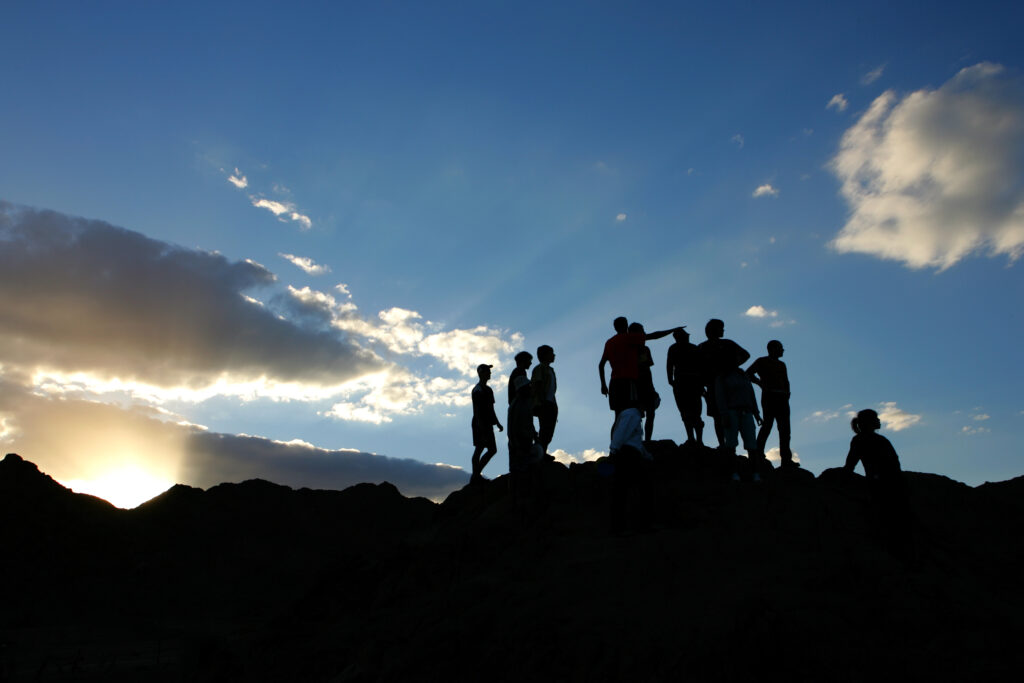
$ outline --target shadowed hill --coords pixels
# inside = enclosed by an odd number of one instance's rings
[[[456,491],[442,504],[402,497],[390,484],[356,486],[342,491],[295,490],[258,480],[200,490],[179,485],[134,511],[118,510],[94,498],[71,493],[16,455],[0,462],[0,497],[5,555],[0,582],[3,680],[256,680],[277,681],[476,680],[741,680],[769,675],[794,680],[862,680],[870,676],[944,680],[1005,677],[1021,668],[1024,551],[1019,541],[1024,523],[1024,478],[972,488],[939,475],[907,473],[913,514],[909,542],[895,547],[880,539],[863,478],[831,469],[816,477],[802,470],[774,471],[759,483],[730,481],[726,464],[711,453],[658,442],[652,487],[632,503],[640,524],[624,531],[609,518],[611,483],[606,464],[546,465],[535,497],[512,499],[506,477]]]

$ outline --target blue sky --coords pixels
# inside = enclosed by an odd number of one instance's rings
[[[567,462],[605,450],[610,415],[595,368],[614,316],[624,315],[654,330],[685,323],[699,342],[708,317],[724,318],[727,335],[759,357],[770,338],[784,341],[793,389],[793,448],[812,472],[842,463],[849,442],[848,411],[876,407],[907,469],[938,472],[974,484],[1024,472],[1017,438],[1024,424],[1016,343],[1023,332],[1019,255],[1024,247],[1024,55],[1018,33],[1024,11],[1010,3],[861,3],[854,5],[722,3],[691,9],[675,3],[218,3],[10,3],[0,28],[0,217],[0,254],[6,252],[0,339],[2,442],[64,481],[89,482],[131,467],[161,480],[208,486],[218,478],[262,476],[296,486],[341,486],[363,478],[404,477],[404,491],[439,496],[460,481],[470,456],[468,393],[477,363],[495,362],[498,389],[516,351],[550,343],[558,355],[560,420],[553,445]],[[679,440],[683,429],[663,377],[667,340],[652,342],[662,405],[654,436]],[[506,448],[501,438],[490,475],[506,470]],[[389,457],[359,460],[346,449]]]

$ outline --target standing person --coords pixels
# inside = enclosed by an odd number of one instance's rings
[[[516,379],[520,377],[527,378],[527,371],[533,361],[533,357],[528,351],[521,351],[514,357],[516,364],[516,368],[510,373],[508,384],[508,402],[510,406],[515,398],[516,388]]]
[[[684,329],[678,329],[673,335],[676,342],[669,347],[666,359],[666,370],[669,384],[673,389],[673,394],[683,422],[688,442],[703,446],[702,439],[704,423],[701,418],[702,408],[701,398],[704,393],[704,387],[701,381],[701,368],[700,353],[697,346],[689,342],[690,334]]]
[[[637,386],[638,400],[644,416],[644,435],[646,441],[652,441],[655,412],[660,405],[661,399],[654,387],[652,369],[654,363],[650,348],[645,344],[640,347],[638,361],[638,381]],[[643,334],[645,331],[641,323],[634,322],[629,325],[628,332]]]
[[[534,469],[540,458],[540,448],[535,444],[537,435],[534,426],[532,411],[531,388],[530,380],[524,374],[516,377],[511,391],[513,399],[508,409],[507,418],[508,430],[510,487],[515,498],[528,495],[533,487],[532,482],[535,474]]]
[[[629,333],[627,320],[624,316],[614,319],[613,326],[617,334],[606,341],[599,365],[599,374],[602,394],[608,397],[610,407],[617,416],[624,409],[638,406],[639,353],[645,341],[658,339],[668,335],[678,328],[650,333]],[[605,365],[611,363],[611,373],[610,384],[605,377]]]
[[[785,349],[780,341],[772,340],[767,345],[768,356],[757,358],[746,371],[747,377],[761,388],[761,404],[763,412],[763,422],[757,436],[758,448],[764,453],[773,422],[777,422],[778,428],[781,467],[799,466],[793,460],[790,445],[791,432],[789,399],[790,395],[790,386],[786,365],[781,359]]]
[[[491,458],[496,454],[497,450],[493,427],[497,426],[499,431],[503,431],[503,427],[497,418],[494,408],[495,401],[493,391],[487,384],[491,376],[492,365],[486,364],[480,364],[477,369],[479,381],[474,387],[471,394],[473,410],[473,417],[471,422],[474,450],[472,457],[472,468],[471,483],[483,481],[482,471]]]
[[[715,387],[717,378],[726,372],[739,367],[750,358],[750,354],[736,343],[724,338],[724,322],[718,319],[710,319],[704,328],[707,339],[698,346],[700,350],[707,405],[707,414],[713,418],[716,435],[720,449],[724,446],[724,421],[718,411],[718,401],[715,395]]]
[[[551,365],[554,361],[555,355],[552,346],[542,345],[537,348],[538,365],[534,368],[531,380],[531,394],[533,398],[533,414],[537,416],[539,425],[538,434],[538,442],[543,449],[545,456],[554,433],[558,412],[558,408],[556,400],[557,382],[555,372]]]
[[[749,459],[753,465],[765,457],[758,447],[754,427],[755,420],[759,426],[762,422],[752,384],[744,372],[737,366],[719,374],[716,380],[715,393],[719,418],[722,422],[723,434],[722,450],[728,455],[735,455],[740,435]],[[755,464],[755,479],[759,479],[757,474]]]

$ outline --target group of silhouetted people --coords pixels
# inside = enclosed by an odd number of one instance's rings
[[[554,459],[547,451],[553,438],[558,416],[556,372],[552,366],[556,354],[551,346],[543,345],[537,348],[538,363],[529,378],[526,374],[533,362],[533,355],[523,350],[515,356],[516,367],[509,376],[507,418],[509,446],[509,470],[514,479],[527,472],[532,464]],[[472,390],[473,406],[472,430],[474,447],[471,482],[483,481],[482,470],[496,452],[496,445],[493,427],[504,430],[494,410],[494,395],[487,383],[491,375],[491,365],[481,364],[477,369],[480,381]]]
[[[647,333],[642,324],[620,317],[612,321],[616,334],[606,341],[598,367],[601,389],[615,415],[610,437],[609,454],[618,464],[651,459],[643,444],[652,439],[655,414],[662,401],[653,384],[653,355],[646,342],[673,335],[675,342],[668,348],[665,364],[667,378],[684,426],[687,443],[704,446],[703,403],[713,423],[719,453],[734,457],[740,441],[754,465],[754,480],[758,480],[757,468],[765,461],[765,450],[772,427],[777,426],[781,468],[798,468],[790,448],[790,386],[782,342],[773,339],[767,343],[767,353],[743,369],[751,354],[735,342],[724,337],[725,325],[720,319],[710,319],[705,326],[706,340],[695,346],[684,326]],[[509,446],[509,470],[514,480],[537,463],[555,458],[548,454],[558,416],[556,375],[552,365],[556,355],[549,345],[537,347],[537,365],[528,377],[534,356],[525,350],[515,356],[516,367],[509,376],[507,421]],[[879,496],[890,500],[902,482],[898,457],[889,441],[875,432],[881,426],[876,412],[865,409],[853,420],[855,435],[845,466],[851,472],[859,461]],[[504,429],[494,409],[494,393],[488,385],[492,365],[478,365],[479,382],[472,390],[474,447],[471,482],[482,481],[482,471],[497,450],[493,428]],[[753,384],[761,389],[760,410]],[[606,381],[606,365],[612,368]]]

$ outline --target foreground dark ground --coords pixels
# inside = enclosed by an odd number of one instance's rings
[[[734,681],[765,678],[810,681],[1007,679],[1023,670],[1024,478],[973,488],[934,474],[908,473],[913,520],[909,537],[898,547],[879,540],[863,479],[830,469],[816,478],[801,470],[770,472],[761,483],[731,481],[715,455],[658,442],[653,489],[631,503],[637,525],[624,529],[609,525],[610,479],[598,464],[545,467],[543,500],[512,501],[505,477],[454,493],[442,504],[402,497],[391,485],[361,485],[342,491],[294,490],[259,480],[201,490],[179,486],[133,511],[117,510],[101,500],[67,491],[25,460],[9,455],[0,465],[3,558],[0,577],[0,680],[180,681],[649,680]]]

